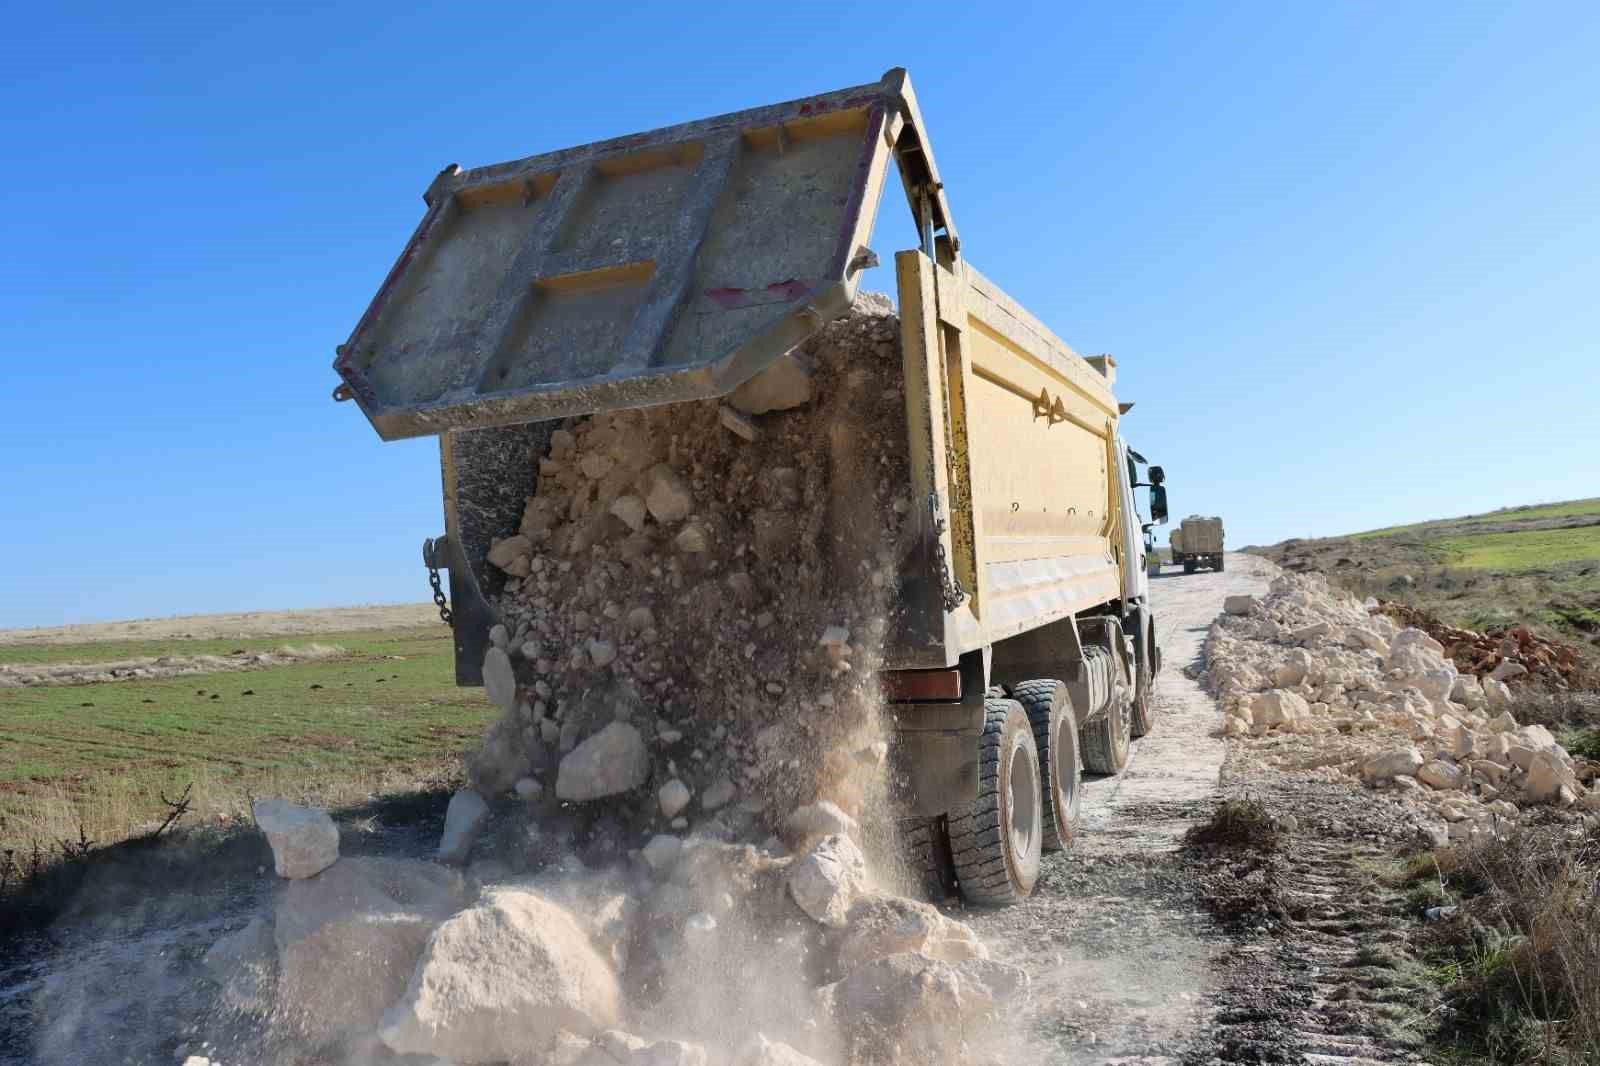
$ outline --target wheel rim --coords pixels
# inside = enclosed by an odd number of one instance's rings
[[[1076,722],[1070,714],[1064,716],[1052,743],[1055,783],[1056,820],[1059,834],[1064,838],[1070,833],[1072,812],[1076,787],[1076,747]],[[1069,753],[1074,765],[1064,765],[1062,756]]]
[[[1019,747],[1012,758],[1008,782],[1008,796],[1010,816],[1009,836],[1014,855],[1020,860],[1031,854],[1035,850],[1041,817],[1039,800],[1040,796],[1037,761],[1027,757],[1027,749]]]

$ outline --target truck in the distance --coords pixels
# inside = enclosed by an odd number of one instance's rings
[[[968,262],[907,74],[896,68],[873,84],[476,169],[446,168],[426,191],[427,214],[336,360],[339,399],[354,399],[382,438],[440,437],[446,533],[424,550],[429,567],[447,569],[459,684],[478,685],[504,576],[485,560],[492,540],[513,531],[541,477],[527,456],[547,450],[554,418],[725,396],[852,308],[863,271],[880,263],[868,244],[886,179],[900,176],[918,245],[894,254],[905,408],[901,419],[872,431],[905,435],[905,498],[917,502],[919,543],[895,565],[900,612],[882,654],[882,685],[894,708],[894,759],[928,870],[975,902],[1006,903],[1032,893],[1043,849],[1068,845],[1079,801],[1080,764],[1093,773],[1118,774],[1157,713],[1151,690],[1160,659],[1146,573],[1149,533],[1134,488],[1151,487],[1153,520],[1165,520],[1161,475],[1123,442],[1113,358],[1081,356]]]
[[[1170,532],[1170,547],[1173,563],[1182,566],[1185,574],[1192,574],[1203,566],[1219,572],[1224,570],[1224,532],[1222,518],[1191,515]]]

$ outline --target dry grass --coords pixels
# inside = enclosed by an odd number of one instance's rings
[[[1416,877],[1437,876],[1460,901],[1459,914],[1434,928],[1437,971],[1445,976],[1452,1013],[1440,1032],[1449,1050],[1460,1056],[1501,1064],[1600,1064],[1600,834],[1555,824],[1518,829],[1500,840],[1439,853],[1436,870],[1416,869]]]

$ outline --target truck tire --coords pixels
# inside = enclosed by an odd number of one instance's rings
[[[1018,701],[1003,698],[986,700],[984,729],[979,742],[979,794],[969,809],[949,819],[950,854],[961,894],[968,903],[998,906],[1016,902],[1030,895],[1038,878],[1042,844],[1042,804],[1038,753],[1029,719]]]
[[[1042,848],[1046,851],[1062,850],[1071,846],[1080,806],[1080,775],[1075,714],[1066,685],[1056,680],[1032,680],[1017,686],[1013,694],[1028,716],[1038,751],[1042,789]]]
[[[909,873],[919,880],[925,896],[934,903],[942,903],[953,895],[955,890],[954,868],[951,861],[946,819],[941,816],[936,818],[921,818],[904,820],[901,824],[901,838]]]
[[[1081,730],[1080,743],[1084,765],[1089,772],[1104,775],[1118,775],[1126,766],[1130,755],[1131,737],[1131,705],[1114,699],[1105,714],[1084,724]]]
[[[1225,568],[1223,556],[1217,556],[1215,563],[1215,567],[1216,572],[1223,572]]]
[[[1183,567],[1184,573],[1190,575],[1194,574],[1196,571],[1196,565],[1193,561],[1185,560]]]
[[[1153,697],[1154,677],[1157,665],[1153,660],[1154,652],[1153,632],[1135,636],[1135,658],[1137,666],[1136,693],[1131,710],[1130,733],[1133,738],[1143,737],[1152,730],[1156,716],[1156,710]]]

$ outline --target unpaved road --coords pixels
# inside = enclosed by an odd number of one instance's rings
[[[1227,594],[1263,592],[1276,568],[1258,558],[1229,554],[1224,573],[1171,571],[1151,584],[1164,665],[1156,689],[1160,717],[1151,733],[1137,743],[1131,765],[1117,778],[1085,778],[1080,832],[1072,850],[1045,856],[1042,877],[1031,900],[1002,911],[963,913],[1001,958],[1027,968],[1033,979],[1034,997],[1005,1060],[1042,1062],[1175,1061],[1189,1052],[1195,1032],[1206,1027],[1220,983],[1217,961],[1224,947],[1207,913],[1198,910],[1171,853],[1183,832],[1211,810],[1225,753],[1219,708],[1186,671],[1199,662],[1206,633]]]

